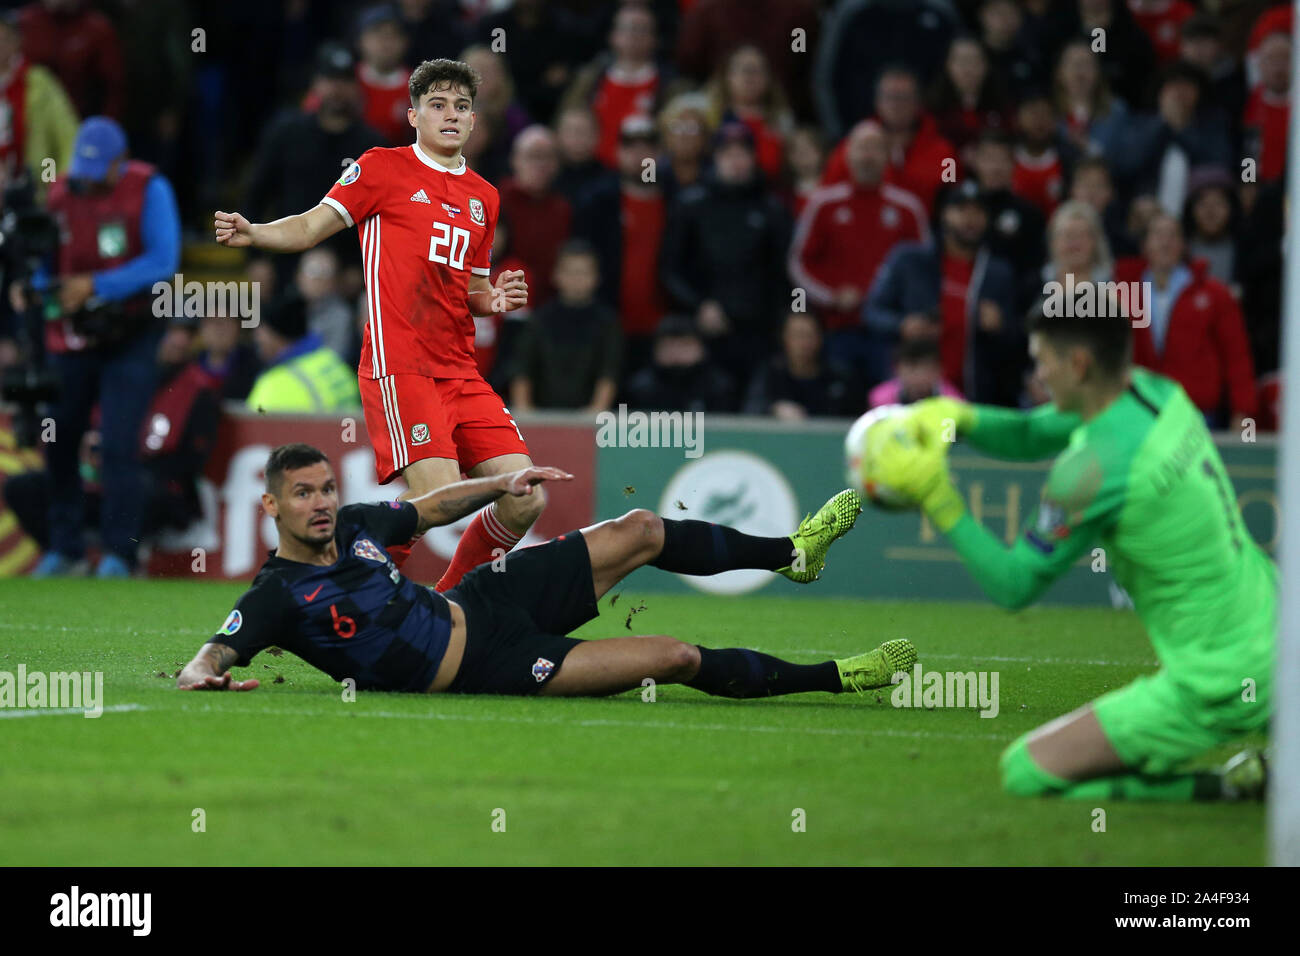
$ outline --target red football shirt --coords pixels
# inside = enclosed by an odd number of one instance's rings
[[[408,123],[407,112],[410,102],[408,88],[410,71],[403,67],[385,76],[363,63],[357,66],[356,74],[363,101],[363,117],[365,122],[384,135],[385,139],[393,145],[403,145],[412,142],[415,131]]]
[[[1015,160],[1012,187],[1014,193],[1034,203],[1048,219],[1060,201],[1063,189],[1064,171],[1057,150],[1050,148],[1039,156],[1033,156],[1019,146],[1015,151]]]
[[[658,71],[651,65],[638,72],[628,75],[611,70],[604,73],[597,86],[591,106],[596,116],[600,131],[596,154],[597,158],[607,166],[616,167],[621,123],[629,116],[640,114],[649,115],[652,111],[659,82]]]
[[[398,372],[437,378],[461,379],[478,377],[475,355],[475,324],[468,305],[469,275],[489,276],[491,251],[499,207],[498,190],[465,165],[450,171],[412,146],[369,149],[350,167],[321,201],[340,213],[349,226],[359,224],[368,313],[358,371],[364,377],[381,378]]]
[[[954,256],[944,255],[942,261],[942,270],[940,304],[941,327],[940,336],[940,351],[942,372],[945,379],[963,388],[967,325],[967,301],[970,282],[973,274],[973,260],[964,260]]]
[[[645,335],[653,332],[664,313],[664,304],[659,284],[659,251],[665,223],[665,206],[663,198],[657,195],[646,198],[625,194],[621,197],[623,254],[620,293],[620,309],[623,329],[627,335]]]
[[[1255,135],[1258,146],[1258,178],[1260,182],[1269,182],[1279,178],[1285,173],[1285,165],[1289,111],[1289,99],[1268,93],[1259,85],[1252,92],[1244,111],[1243,125]]]

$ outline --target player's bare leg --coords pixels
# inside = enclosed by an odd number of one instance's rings
[[[460,480],[461,474],[459,465],[454,459],[438,458],[428,458],[415,461],[405,467],[401,473],[409,488],[398,496],[399,501],[414,498]],[[409,556],[412,548],[422,535],[417,534],[404,544],[390,546],[387,549],[400,570]]]
[[[540,692],[545,695],[570,696],[604,696],[643,686],[643,681],[648,678],[658,683],[685,683],[698,674],[701,657],[700,648],[665,635],[622,637],[586,642],[575,647],[568,653],[556,674]]]
[[[1123,771],[1126,767],[1098,722],[1092,703],[1083,706],[1044,725],[1031,732],[1027,741],[1028,752],[1038,765],[1050,773],[1069,781],[1080,781]]]
[[[498,557],[514,548],[544,509],[546,501],[545,490],[540,486],[535,486],[531,495],[519,497],[505,496],[478,513],[463,533],[449,567],[435,586],[441,592],[456,586],[464,575],[474,568]],[[488,459],[471,468],[468,473],[471,478],[490,477],[524,469],[533,465],[529,456],[522,454],[507,454]]]

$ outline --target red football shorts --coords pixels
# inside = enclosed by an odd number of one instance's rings
[[[360,376],[359,383],[367,427],[374,452],[378,483],[387,484],[412,462],[428,458],[444,458],[457,461],[465,472],[486,460],[506,454],[530,454],[519,430],[499,395],[481,378],[459,379],[437,379],[401,373],[375,379]]]

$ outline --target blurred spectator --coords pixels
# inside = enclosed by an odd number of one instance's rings
[[[117,119],[123,117],[126,88],[122,51],[116,30],[110,20],[84,0],[36,0],[21,9],[18,14],[24,54],[29,62],[49,67],[59,80],[80,116],[104,115]]]
[[[819,49],[819,5],[811,0],[695,0],[685,12],[677,38],[677,63],[684,73],[700,82],[706,81],[734,49],[743,45],[751,45],[762,51],[777,82],[790,96],[801,113],[810,107],[810,67],[813,51]],[[801,50],[791,50],[797,36],[805,41]]]
[[[709,342],[710,352],[738,380],[751,374],[770,351],[778,317],[789,304],[789,288],[783,268],[790,239],[790,219],[782,203],[767,191],[757,164],[754,139],[747,125],[734,120],[723,125],[715,136],[712,176],[705,182],[685,190],[670,211],[660,257],[663,285],[676,306],[694,315],[698,329]]]
[[[516,136],[532,123],[530,116],[517,95],[517,89],[509,71],[506,56],[491,51],[488,46],[476,45],[468,48],[461,53],[459,59],[469,64],[481,77],[474,101],[476,121],[488,117],[497,147],[503,154],[508,152]]]
[[[929,231],[925,210],[915,196],[883,181],[888,161],[887,136],[879,123],[869,119],[856,125],[847,138],[847,162],[851,180],[814,191],[798,221],[788,256],[788,272],[795,286],[805,291],[810,303],[822,311],[827,331],[828,351],[858,372],[864,372],[867,345],[859,316],[866,294],[891,249],[901,241],[928,239]]]
[[[1129,112],[1126,102],[1112,94],[1099,64],[1099,55],[1092,52],[1090,44],[1076,39],[1062,49],[1055,74],[1054,96],[1061,134],[1072,143],[1076,152],[1081,155],[1101,154],[1110,162],[1118,150],[1124,147],[1129,124]]]
[[[1187,260],[1180,223],[1176,218],[1160,212],[1150,222],[1142,244],[1143,258],[1130,258],[1116,263],[1115,277],[1118,282],[1149,282],[1151,292],[1144,317],[1150,325],[1134,328],[1134,361],[1180,382],[1211,428],[1241,427],[1241,417],[1253,417],[1257,410],[1257,396],[1248,342],[1240,310],[1226,286],[1209,276],[1203,260]]]
[[[1058,130],[1051,100],[1046,94],[1038,91],[1032,91],[1024,94],[1017,111],[1018,141],[1014,156],[1013,189],[1016,194],[1035,204],[1045,217],[1050,217],[1062,197],[1065,172],[1065,164],[1062,154],[1062,141]]]
[[[257,351],[263,366],[246,401],[247,407],[260,413],[306,413],[339,411],[361,408],[355,373],[308,327],[306,303],[299,295],[287,294],[265,309],[254,335]]]
[[[78,126],[77,116],[57,78],[44,66],[29,63],[21,52],[21,39],[15,18],[10,14],[0,19],[0,96],[8,107],[0,111],[0,162],[6,167],[6,182],[14,178],[21,168],[26,168],[40,196],[44,194],[47,180],[42,177],[44,160],[54,159],[56,171],[66,170]]]
[[[1236,279],[1241,211],[1231,177],[1220,168],[1192,170],[1182,221],[1189,258],[1205,260],[1208,275],[1232,289],[1237,299],[1241,291],[1235,285]]]
[[[917,76],[905,68],[891,67],[882,71],[876,90],[876,118],[885,133],[888,163],[886,177],[888,182],[917,196],[930,215],[943,170],[950,167],[956,155],[952,145],[939,134],[933,118],[922,110]],[[835,148],[828,160],[824,180],[829,185],[849,178],[846,154],[847,138]]]
[[[956,12],[948,0],[847,0],[836,5],[827,15],[820,44],[816,47],[813,87],[821,123],[831,137],[842,137],[857,121],[875,115],[892,131],[895,123],[882,112],[880,89],[887,73],[900,71],[912,77],[914,87],[935,77],[942,67],[952,38],[959,30]],[[919,99],[913,91],[912,98],[919,108]],[[914,185],[899,184],[916,192]]]
[[[1285,170],[1291,77],[1291,37],[1285,33],[1271,33],[1261,41],[1259,49],[1259,82],[1251,91],[1242,120],[1246,136],[1245,152],[1258,160],[1258,182],[1268,182],[1280,178]]]
[[[192,26],[197,20],[190,0],[161,3],[135,1],[118,4],[117,31],[122,41],[126,90],[122,123],[138,157],[155,165],[172,179],[178,171],[181,157],[181,133],[191,89],[193,55],[190,48]]]
[[[1262,375],[1279,369],[1280,355],[1281,302],[1286,205],[1286,179],[1260,185],[1256,201],[1244,218],[1237,275],[1242,285],[1241,305],[1251,341],[1253,359],[1257,373]]]
[[[1099,62],[1111,90],[1129,103],[1136,104],[1141,102],[1149,69],[1154,60],[1154,54],[1150,41],[1134,19],[1124,0],[1061,0],[1050,5],[1047,15],[1046,29],[1049,35],[1059,40],[1050,54],[1050,61],[1055,62],[1062,46],[1075,38],[1092,44],[1096,38],[1104,38],[1105,54]]]
[[[574,209],[587,193],[598,190],[602,186],[609,188],[617,179],[617,174],[607,169],[594,155],[600,132],[594,115],[587,107],[573,107],[559,111],[554,127],[560,162],[560,168],[554,183],[554,189],[568,200]]]
[[[1001,89],[1009,93],[1027,87],[1040,86],[1046,79],[1040,50],[1027,40],[1023,30],[1024,18],[1020,5],[1014,0],[981,0],[978,11],[980,35],[989,64],[990,74]]]
[[[477,366],[481,374],[498,393],[507,394],[515,344],[532,311],[531,304],[507,313],[496,311],[487,316],[474,316],[476,332],[475,345]],[[490,280],[494,286],[501,272],[525,269],[525,264],[512,253],[512,234],[509,216],[499,212],[493,239]]]
[[[667,67],[657,61],[655,16],[648,8],[629,4],[620,7],[615,13],[608,37],[608,49],[579,71],[563,98],[562,107],[589,106],[596,118],[599,130],[596,157],[610,167],[616,167],[620,132],[623,122],[631,116],[653,114],[671,77]]]
[[[1091,204],[1071,199],[1062,204],[1052,216],[1048,225],[1048,242],[1050,259],[1042,269],[1042,283],[1052,282],[1067,283],[1071,275],[1075,284],[1086,281],[1099,282],[1110,281],[1114,262],[1099,216]]]
[[[33,452],[36,460],[28,458],[25,463],[28,467],[20,472],[9,472],[3,487],[4,501],[17,521],[21,531],[43,551],[49,551],[51,544],[50,512],[54,502],[49,470],[42,465],[38,454]],[[93,535],[102,522],[102,507],[101,436],[98,428],[99,410],[97,405],[92,409],[89,428],[82,437],[77,454],[81,499],[79,535]],[[84,556],[61,567],[57,573],[66,576],[83,576],[90,568]],[[33,576],[50,576],[38,562],[31,572]],[[8,467],[8,462],[0,456],[0,462]]]
[[[1146,35],[1154,51],[1157,63],[1166,64],[1179,58],[1180,36],[1181,28],[1187,19],[1195,14],[1196,8],[1186,0],[1128,0],[1129,9],[1135,21]]]
[[[712,127],[708,117],[708,99],[699,93],[685,93],[675,97],[661,110],[658,121],[665,152],[659,163],[658,172],[666,200],[671,203],[683,189],[701,183],[709,165],[709,138]]]
[[[709,83],[710,124],[716,128],[727,122],[740,121],[748,127],[754,140],[758,165],[769,181],[776,182],[780,174],[784,147],[784,139],[793,125],[792,115],[782,90],[775,82],[767,60],[762,51],[756,45],[747,44],[736,47],[726,58]]]
[[[1157,94],[1158,110],[1156,114],[1135,117],[1123,149],[1117,152],[1114,166],[1119,178],[1133,190],[1153,193],[1165,211],[1175,215],[1181,215],[1191,169],[1198,166],[1218,166],[1225,169],[1235,165],[1226,131],[1226,117],[1211,108],[1202,108],[1201,95],[1204,77],[1195,67],[1179,62],[1167,67],[1161,77]]]
[[[862,411],[862,390],[849,370],[824,358],[821,326],[814,315],[806,312],[787,312],[781,331],[781,352],[760,365],[750,384],[743,409],[747,414],[770,415],[782,421],[798,421],[814,416],[854,416]]]
[[[405,27],[396,8],[387,4],[371,7],[363,11],[359,19],[357,44],[360,56],[357,77],[362,99],[362,117],[365,122],[380,133],[390,146],[408,145],[414,141],[414,132],[407,118],[407,111],[410,106],[409,84],[410,68],[404,64],[409,43]]]
[[[982,131],[989,129],[999,130],[1009,128],[1011,116],[1007,104],[1006,91],[1000,87],[998,78],[991,73],[988,60],[983,48],[977,40],[969,36],[959,36],[952,41],[943,69],[931,85],[929,103],[939,134],[951,143],[963,164],[970,161],[970,149]]]
[[[634,409],[653,410],[679,410],[687,412],[728,412],[736,409],[736,386],[730,375],[710,360],[706,346],[689,317],[669,315],[659,323],[654,336],[651,364],[634,374],[626,386],[627,404]]]
[[[1023,284],[1028,279],[1029,286],[1021,291],[1018,309],[1027,307],[1037,285],[1037,274],[1045,258],[1045,219],[1036,205],[1014,193],[1012,186],[1015,166],[1012,141],[1007,133],[997,130],[989,130],[982,134],[973,151],[971,167],[982,193],[989,221],[989,228],[986,238],[990,251],[1010,264]]]
[[[520,92],[524,109],[539,122],[550,122],[563,93],[572,80],[575,67],[587,61],[596,51],[596,40],[586,18],[577,17],[558,4],[541,0],[515,0],[508,8],[482,18],[477,26],[480,42],[492,48],[492,43],[508,43],[508,64],[515,86]]]
[[[301,254],[296,275],[296,287],[306,303],[309,330],[319,335],[323,343],[349,365],[356,365],[361,352],[351,308],[338,292],[338,262],[332,251],[326,248],[315,248]]]
[[[81,483],[78,473],[78,447],[88,426],[92,407],[98,403],[102,419],[103,455],[102,555],[96,574],[105,577],[126,576],[135,566],[143,516],[145,477],[138,454],[141,423],[157,382],[155,360],[161,335],[149,295],[155,282],[172,280],[180,263],[180,225],[173,188],[152,166],[129,159],[126,137],[119,124],[106,117],[91,117],[80,126],[67,175],[51,187],[47,208],[63,226],[56,267],[58,320],[46,323],[46,348],[63,387],[50,410],[60,438],[46,446],[52,501],[49,517],[51,547],[34,573],[44,576],[65,573],[84,556]],[[47,288],[45,276],[37,275],[33,288]]]
[[[616,395],[621,362],[622,338],[617,317],[612,310],[594,297],[599,283],[599,264],[594,249],[583,240],[572,240],[561,248],[554,268],[555,299],[537,309],[522,330],[514,355],[514,371],[510,383],[510,407],[517,413],[536,408],[582,409],[594,413],[610,407]]]
[[[509,139],[502,124],[503,120],[491,113],[476,114],[473,132],[462,147],[462,153],[468,167],[491,183],[501,182],[509,173]]]
[[[1136,254],[1137,248],[1136,243],[1128,232],[1124,205],[1118,198],[1106,159],[1099,156],[1083,158],[1075,165],[1071,182],[1069,198],[1082,201],[1091,206],[1100,218],[1107,240],[1114,255]]]
[[[1196,13],[1182,23],[1180,54],[1182,60],[1200,69],[1209,82],[1204,96],[1206,105],[1215,108],[1227,118],[1229,139],[1235,149],[1239,148],[1241,140],[1241,125],[1248,93],[1244,70],[1239,60],[1229,54],[1225,46],[1221,21],[1211,14]]]
[[[879,272],[863,311],[863,318],[873,334],[871,382],[879,382],[890,376],[894,347],[901,339],[938,338],[944,378],[978,402],[1012,405],[1017,401],[1025,350],[1022,316],[1017,314],[1016,280],[1010,264],[990,254],[984,240],[988,220],[977,183],[968,180],[944,194],[939,233],[930,243],[904,243],[895,248]]]
[[[788,204],[796,216],[802,213],[812,195],[819,188],[826,156],[826,144],[816,126],[803,126],[795,129],[787,140],[785,161],[786,177],[784,193]]]
[[[397,6],[408,41],[408,49],[413,59],[457,58],[459,52],[469,45],[473,38],[470,28],[461,19],[458,0],[398,0]]]
[[[240,340],[240,320],[232,316],[206,315],[200,319],[199,332],[200,350],[196,360],[204,370],[218,382],[221,400],[243,403],[251,390],[261,366],[253,346]]]
[[[666,218],[666,205],[653,167],[658,141],[655,125],[648,117],[633,116],[624,121],[618,149],[618,183],[605,185],[594,191],[576,213],[573,234],[591,242],[600,257],[601,297],[618,310],[624,335],[628,369],[637,369],[648,359],[652,335],[664,312],[664,299],[659,280],[659,256]]]
[[[963,399],[962,393],[943,377],[938,342],[932,338],[915,338],[899,342],[896,358],[896,376],[872,388],[867,399],[869,409],[892,404],[909,404],[927,398],[941,396]]]
[[[319,50],[310,95],[319,104],[313,113],[294,108],[280,113],[265,130],[252,161],[243,206],[250,219],[270,222],[315,206],[350,162],[372,147],[383,145],[383,136],[360,119],[360,97],[353,58],[344,46],[328,43]],[[348,295],[362,286],[356,239],[345,230],[325,241],[346,267],[342,287]],[[273,268],[277,287],[288,286],[297,264],[297,256],[282,255],[263,261],[263,274]],[[252,275],[264,282],[263,275],[254,270]]]
[[[555,137],[546,126],[535,125],[526,129],[515,139],[511,155],[512,177],[500,183],[500,207],[509,217],[511,225],[511,246],[513,254],[523,262],[529,289],[530,304],[534,307],[544,305],[551,295],[551,277],[554,272],[558,248],[569,236],[572,214],[569,201],[552,188],[559,166],[559,157]]]

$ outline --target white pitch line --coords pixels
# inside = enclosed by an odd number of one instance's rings
[[[0,719],[63,715],[86,715],[86,708],[23,708],[21,709],[0,709]],[[142,711],[153,709],[134,703],[102,707],[100,713],[112,713]]]

